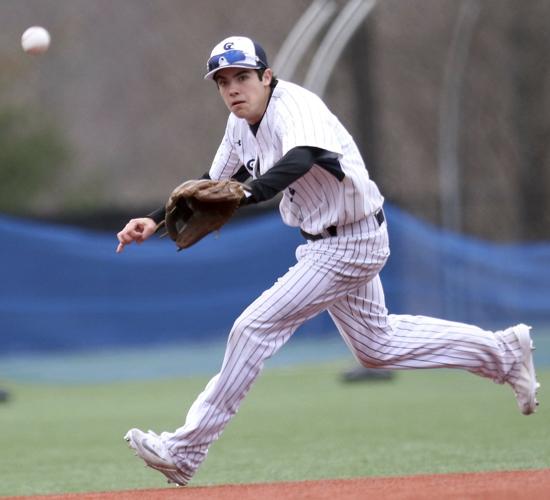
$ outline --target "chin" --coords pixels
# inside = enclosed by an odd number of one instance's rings
[[[243,110],[233,110],[233,114],[237,116],[239,118],[247,120],[248,118],[248,114]]]

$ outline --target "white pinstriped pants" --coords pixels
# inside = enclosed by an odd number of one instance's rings
[[[388,238],[386,222],[380,227],[372,215],[363,221],[338,228],[338,236],[307,243],[298,247],[296,253],[298,262],[269,289],[262,293],[236,320],[230,333],[221,370],[209,383],[190,408],[184,425],[174,432],[161,434],[180,469],[192,475],[205,458],[210,444],[219,437],[225,426],[234,414],[267,360],[279,350],[301,324],[325,310],[329,312],[345,342],[359,361],[366,366],[395,369],[434,368],[444,367],[464,369],[501,383],[511,376],[515,362],[520,358],[520,349],[514,333],[485,331],[475,326],[421,316],[388,315],[379,274],[389,255]]]

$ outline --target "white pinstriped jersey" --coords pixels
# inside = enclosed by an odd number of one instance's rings
[[[370,178],[362,158],[352,137],[319,97],[304,88],[286,81],[279,80],[274,90],[255,137],[245,119],[237,118],[232,112],[229,116],[225,133],[209,172],[211,179],[225,179],[235,174],[241,165],[245,165],[252,177],[256,178],[266,172],[291,149],[300,146],[309,146],[323,149],[336,154],[345,177],[340,181],[331,173],[316,164],[304,175],[285,189],[280,205],[280,211],[284,222],[290,226],[299,227],[309,233],[316,234],[330,226],[340,226],[358,221],[373,213],[383,205],[383,198],[376,185]]]

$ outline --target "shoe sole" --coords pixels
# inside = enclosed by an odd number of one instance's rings
[[[534,344],[530,336],[530,327],[523,325],[518,325],[517,330],[520,335],[518,335],[518,339],[524,358],[522,362],[528,370],[531,382],[531,386],[528,403],[527,402],[520,406],[520,411],[525,415],[529,415],[535,413],[539,403],[536,397],[540,386],[537,380],[534,365],[532,353],[535,349]]]

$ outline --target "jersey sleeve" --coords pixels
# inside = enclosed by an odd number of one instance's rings
[[[241,165],[233,137],[234,133],[234,124],[230,115],[223,138],[219,146],[209,171],[210,178],[217,180],[228,179],[237,173]]]
[[[318,157],[323,154],[323,151],[308,147],[298,147],[291,150],[286,154],[271,168],[264,174],[249,183],[249,188],[252,194],[242,204],[249,204],[269,200],[282,191],[303,175],[308,172]]]
[[[276,132],[282,148],[282,156],[297,147],[312,147],[335,153],[338,157],[343,153],[336,129],[339,123],[337,119],[317,96],[313,94],[306,94],[299,96],[289,94],[279,103],[276,124]]]

